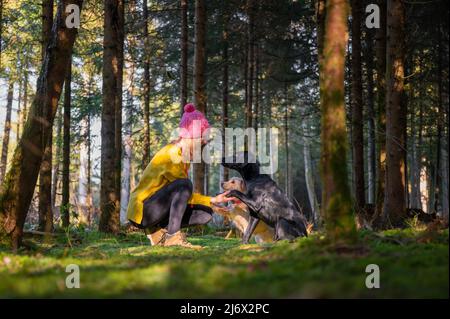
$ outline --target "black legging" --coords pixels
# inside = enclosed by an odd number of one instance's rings
[[[144,201],[143,218],[140,227],[147,228],[155,226],[163,227],[167,227],[168,233],[173,234],[180,230],[181,227],[206,224],[211,220],[213,212],[211,208],[203,205],[188,205],[188,201],[192,194],[193,190],[192,182],[188,179],[178,179],[165,186]]]

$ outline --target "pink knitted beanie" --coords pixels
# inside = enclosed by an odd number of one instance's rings
[[[184,106],[184,112],[179,125],[180,131],[180,137],[187,138],[201,138],[204,131],[208,129],[210,126],[204,114],[199,111],[195,108],[194,104],[189,103]]]

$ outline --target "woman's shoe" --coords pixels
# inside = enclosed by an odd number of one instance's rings
[[[203,247],[198,245],[194,245],[190,243],[186,240],[186,235],[180,231],[177,232],[171,235],[170,234],[166,234],[164,241],[163,246],[177,246],[194,249],[202,249]]]
[[[168,231],[164,228],[161,228],[149,234],[147,234],[147,238],[150,240],[151,246],[155,246],[159,245],[160,246],[163,244],[165,236],[166,236],[167,232]]]

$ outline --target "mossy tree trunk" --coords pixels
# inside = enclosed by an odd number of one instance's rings
[[[349,5],[343,0],[328,0],[326,4],[326,17],[322,64],[320,72],[320,90],[322,123],[321,130],[321,168],[323,191],[322,207],[327,233],[332,241],[341,240],[353,240],[355,233],[355,224],[352,209],[352,201],[347,176],[346,158],[348,149],[348,145],[345,118],[344,93],[344,75],[345,55],[348,38],[347,22]]]
[[[53,231],[53,214],[51,198],[52,170],[53,162],[52,164],[53,150],[53,134],[49,133],[49,139],[46,145],[39,174],[39,230],[49,232]],[[41,57],[44,61],[46,50],[50,40],[53,21],[53,0],[44,0],[42,3],[42,30]],[[53,128],[50,129],[53,133]]]
[[[405,186],[406,165],[405,154],[406,142],[405,144],[406,106],[404,99],[404,58],[405,54],[404,41],[404,28],[405,18],[404,5],[401,0],[388,0],[387,5],[387,28],[386,93],[387,106],[386,113],[386,174],[385,197],[383,213],[383,219],[394,227],[403,225],[403,220],[406,213]]]
[[[77,4],[81,10],[82,0],[61,0],[58,4],[51,40],[46,53],[37,83],[37,90],[21,137],[15,150],[11,165],[4,183],[4,188],[0,194],[0,222],[1,232],[5,233],[10,237],[12,247],[15,251],[21,244],[25,219],[29,208],[42,160],[43,153],[48,142],[67,70],[70,57],[77,32],[76,28],[66,28],[65,22],[68,14],[65,9],[68,4]]]

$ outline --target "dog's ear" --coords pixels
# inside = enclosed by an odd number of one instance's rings
[[[246,192],[246,188],[245,181],[243,179],[239,179],[240,191],[242,192]]]

